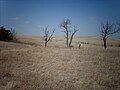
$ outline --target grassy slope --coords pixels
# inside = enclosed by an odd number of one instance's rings
[[[101,46],[97,46],[96,44],[100,45],[99,44],[100,41],[95,38],[76,38],[74,41],[74,43],[78,41],[90,42],[94,41],[95,45],[94,44],[82,45],[81,49],[75,48],[69,49],[65,48],[64,43],[64,39],[62,38],[54,39],[54,41],[49,43],[49,47],[45,48],[41,45],[43,44],[39,37],[27,37],[23,36],[25,37],[19,37],[19,42],[15,43],[16,42],[1,42],[0,40],[0,90],[119,90],[120,88],[120,48],[118,47],[109,47],[109,49],[105,51]],[[111,41],[115,46],[120,41]]]

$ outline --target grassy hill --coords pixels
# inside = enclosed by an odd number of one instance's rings
[[[48,43],[48,47],[45,48],[43,39],[41,37],[29,36],[17,36],[17,41],[11,42],[6,42],[0,41],[0,90],[119,90],[120,88],[120,49],[119,44],[120,46],[120,40],[118,39],[110,39],[108,40],[108,44],[109,46],[107,50],[104,50],[102,46],[102,42],[100,38],[94,37],[75,37],[72,44],[74,47],[70,49],[71,48],[66,48],[65,41],[66,40],[62,37],[55,37],[52,41]],[[78,43],[82,43],[81,47],[79,50],[78,47]]]

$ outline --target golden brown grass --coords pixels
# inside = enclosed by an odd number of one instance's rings
[[[76,38],[75,37],[73,45],[76,47],[70,49],[65,47],[65,43],[63,38],[58,38],[49,43],[47,48],[44,47],[43,41],[41,41],[41,38],[37,37],[29,37],[23,36],[25,37],[19,37],[18,40],[20,42],[0,42],[0,90],[119,90],[120,88],[120,47],[109,47],[106,51],[99,45],[101,45],[101,41],[97,38],[93,38],[89,39],[85,38]],[[93,40],[95,44],[88,44],[82,45],[80,49],[78,49],[76,43],[79,41],[86,42],[90,41],[88,42],[92,43]],[[111,41],[112,45],[116,45],[119,43],[119,39],[115,41]]]

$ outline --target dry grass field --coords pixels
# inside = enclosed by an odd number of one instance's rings
[[[60,37],[54,38],[53,39],[49,44],[48,42],[48,47],[45,48],[43,43],[42,38],[38,37],[28,36],[19,36],[16,42],[6,42],[0,41],[0,90],[120,90],[120,40],[110,39],[108,45],[109,43],[108,49],[104,50],[102,46],[102,42],[99,38],[95,37],[76,37],[73,41],[73,48],[66,48],[64,38]],[[81,47],[79,50],[78,47],[78,43],[82,43]]]

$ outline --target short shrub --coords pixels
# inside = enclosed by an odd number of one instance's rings
[[[1,28],[0,26],[0,41],[4,41],[13,40],[16,34],[16,32],[15,31],[11,29],[12,30],[8,30],[2,26]]]

